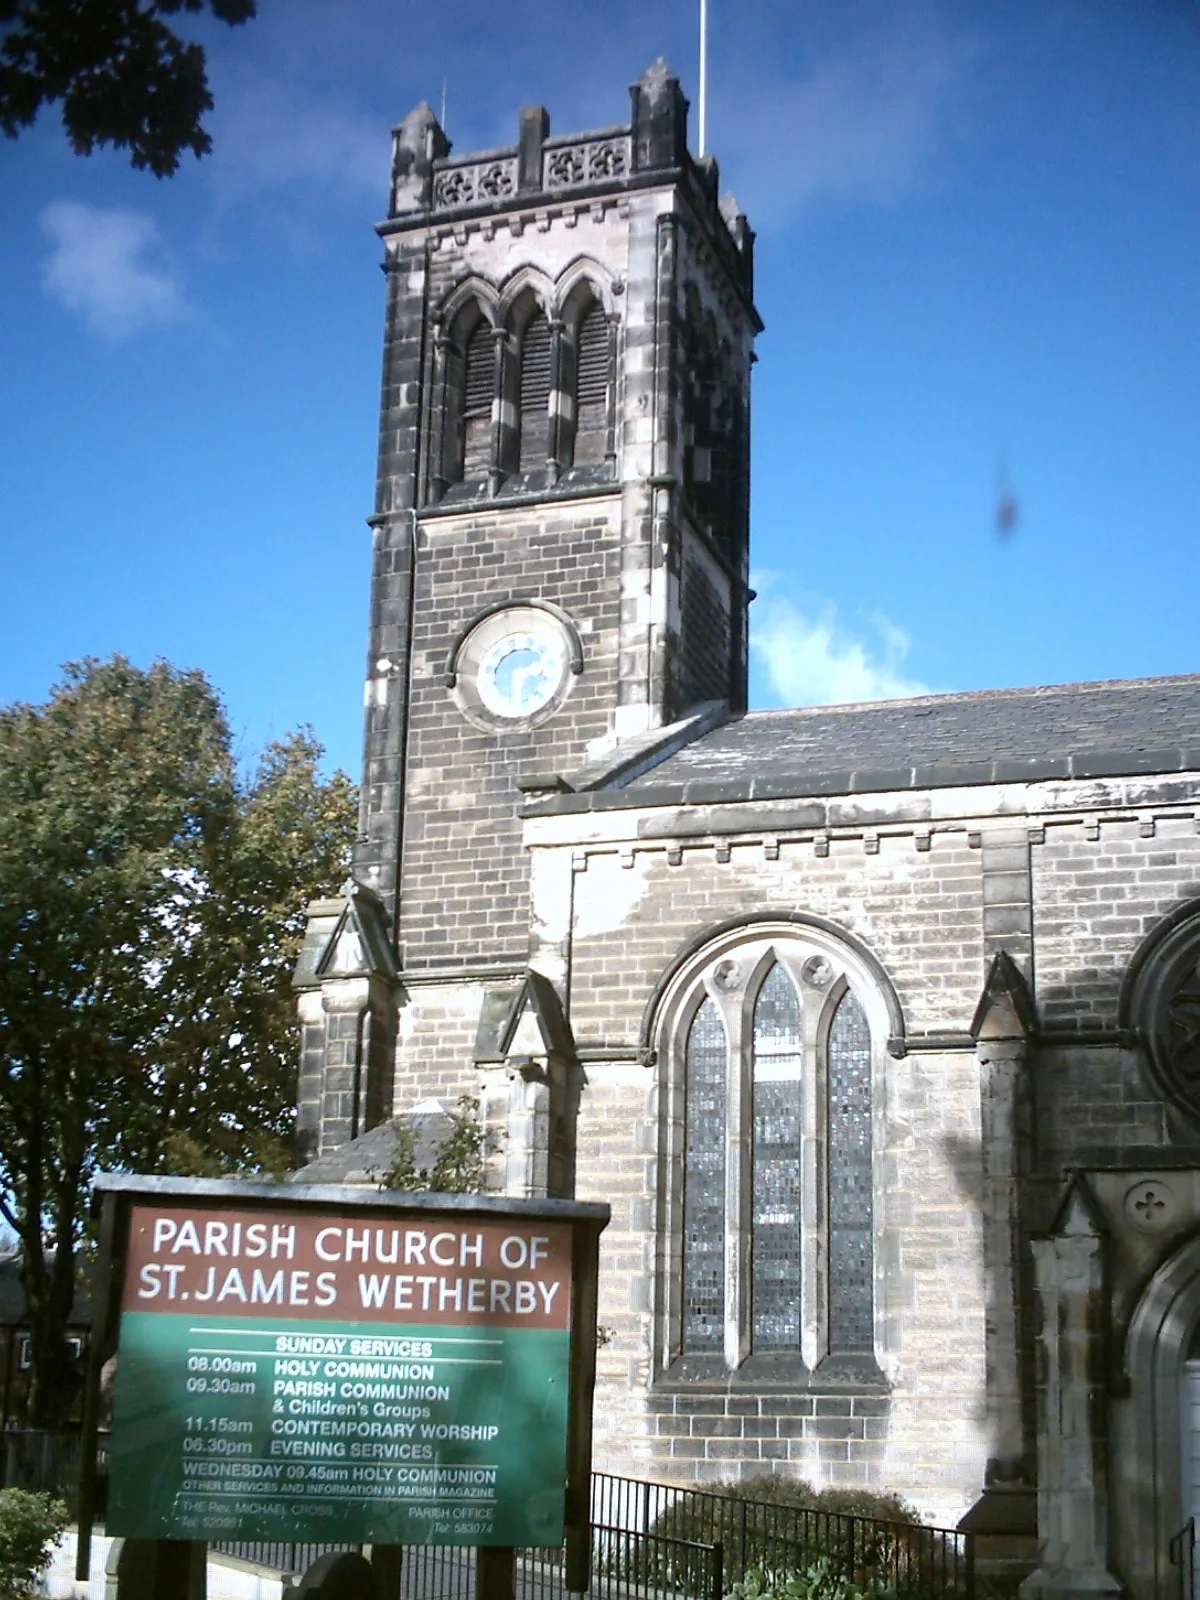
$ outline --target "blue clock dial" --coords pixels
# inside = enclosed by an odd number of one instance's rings
[[[479,664],[478,691],[483,704],[496,715],[511,718],[528,717],[545,707],[558,692],[563,681],[565,662],[560,640],[551,632],[520,631],[506,634],[490,647]]]

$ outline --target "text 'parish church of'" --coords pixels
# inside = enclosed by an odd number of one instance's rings
[[[367,665],[362,819],[352,878],[341,898],[312,904],[297,980],[303,1038],[299,1116],[306,1177],[352,1178],[387,1165],[391,1120],[477,1096],[492,1142],[488,1183],[499,1193],[608,1199],[614,1220],[602,1239],[596,1467],[681,1484],[773,1474],[898,1492],[940,1523],[962,1522],[1031,1570],[1025,1593],[1175,1595],[1168,1544],[1200,1505],[1200,683],[1184,678],[941,696],[885,704],[747,713],[750,383],[756,336],[752,231],[708,161],[691,158],[681,86],[661,61],[633,86],[630,122],[564,137],[540,107],[522,112],[514,146],[458,157],[426,104],[397,128],[384,248],[387,306]]]

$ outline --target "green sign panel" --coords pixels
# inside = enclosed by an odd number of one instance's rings
[[[554,1545],[562,1541],[570,1355],[571,1226],[555,1222],[519,1223],[275,1209],[237,1210],[165,1203],[133,1206],[121,1314],[107,1527],[114,1534],[147,1538],[413,1544]]]

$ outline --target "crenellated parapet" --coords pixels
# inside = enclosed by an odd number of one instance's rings
[[[512,145],[456,157],[431,107],[422,101],[394,131],[390,217],[379,229],[384,236],[432,223],[453,223],[461,229],[550,204],[593,204],[662,182],[680,183],[704,222],[724,265],[748,301],[753,293],[753,234],[732,195],[719,200],[719,171],[713,158],[695,161],[687,149],[687,101],[673,72],[659,59],[631,86],[632,114],[630,123],[551,137],[549,115],[542,106],[521,111],[518,140]]]

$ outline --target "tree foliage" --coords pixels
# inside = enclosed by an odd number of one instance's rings
[[[484,1192],[487,1160],[491,1152],[489,1135],[481,1123],[479,1099],[465,1094],[459,1097],[456,1112],[450,1114],[451,1125],[439,1145],[431,1168],[417,1166],[416,1133],[412,1127],[398,1118],[393,1124],[396,1134],[396,1155],[381,1180],[381,1189],[398,1191],[473,1194]]]
[[[38,1579],[51,1559],[52,1549],[71,1522],[67,1503],[44,1493],[33,1493],[14,1488],[0,1490],[0,1600],[26,1600],[38,1593]]]
[[[97,144],[129,148],[133,165],[161,177],[173,174],[185,149],[200,157],[211,151],[211,139],[201,121],[212,105],[203,46],[183,39],[163,18],[210,10],[215,18],[234,26],[256,15],[256,0],[0,0],[0,126],[10,138],[32,123],[43,105],[60,101],[66,133],[76,154],[90,154]]]
[[[304,900],[333,889],[345,874],[354,825],[354,788],[341,773],[325,783],[318,775],[319,746],[304,732],[270,746],[252,780],[239,782],[222,704],[202,674],[159,663],[144,672],[119,658],[71,666],[45,706],[14,705],[0,714],[0,1212],[20,1238],[33,1349],[30,1421],[51,1422],[72,1389],[66,1332],[91,1176],[101,1166],[146,1172],[275,1169],[286,1164],[293,1110],[296,1047],[290,973],[302,937]]]

